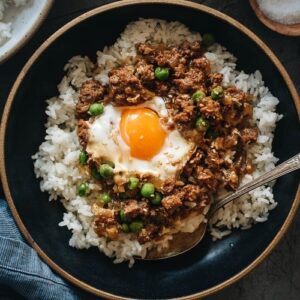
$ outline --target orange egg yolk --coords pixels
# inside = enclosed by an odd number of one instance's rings
[[[120,124],[120,129],[121,135],[126,144],[130,147],[131,156],[140,159],[145,160],[149,160],[157,154],[159,153],[164,143],[166,137],[166,133],[163,129],[160,123],[160,119],[156,113],[152,110],[148,108],[141,108],[123,109]]]

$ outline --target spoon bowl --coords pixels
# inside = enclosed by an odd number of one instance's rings
[[[300,152],[298,154],[277,166],[272,170],[262,175],[250,182],[237,189],[234,193],[226,194],[216,198],[210,208],[207,214],[207,218],[199,226],[194,232],[190,233],[179,232],[173,235],[173,239],[169,243],[168,247],[164,248],[160,251],[155,248],[149,250],[144,260],[159,260],[166,259],[180,255],[192,249],[201,242],[207,230],[208,221],[214,214],[214,213],[225,205],[239,197],[253,190],[258,187],[268,183],[277,178],[294,171],[300,168]]]
[[[149,250],[145,259],[146,260],[157,260],[169,258],[182,254],[190,250],[196,246],[203,238],[206,232],[207,226],[207,222],[200,224],[198,228],[192,233],[188,233],[180,232],[174,235],[172,240],[169,242],[169,246],[159,251],[155,248]]]

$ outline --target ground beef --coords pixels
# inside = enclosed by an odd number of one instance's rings
[[[219,73],[210,73],[212,74],[208,74],[208,83],[212,89],[213,88],[219,86],[223,85],[222,84],[223,78],[223,74]]]
[[[211,194],[223,188],[233,190],[238,187],[241,176],[253,172],[253,165],[247,155],[248,145],[256,141],[259,132],[252,124],[253,106],[251,97],[247,94],[233,86],[222,88],[223,74],[213,72],[209,60],[203,55],[204,51],[200,42],[184,42],[180,45],[166,47],[161,44],[140,43],[136,45],[137,56],[134,60],[133,65],[128,66],[124,65],[109,71],[109,85],[104,88],[97,80],[89,80],[82,85],[78,102],[76,107],[78,122],[78,135],[81,146],[85,149],[88,139],[88,121],[90,117],[87,113],[89,107],[92,103],[101,101],[118,106],[136,105],[152,99],[156,95],[163,98],[173,122],[163,120],[162,124],[167,124],[169,130],[177,129],[186,140],[193,143],[195,150],[190,159],[179,173],[177,178],[168,179],[160,186],[159,190],[162,194],[161,204],[153,204],[150,199],[143,198],[139,190],[129,190],[125,184],[120,186],[115,178],[109,181],[100,179],[104,190],[109,192],[113,200],[103,208],[94,211],[95,217],[95,229],[99,236],[104,236],[110,239],[116,239],[124,222],[119,216],[122,208],[128,223],[136,220],[143,221],[144,227],[135,235],[141,244],[160,237],[163,227],[171,226],[175,220],[187,217],[192,211],[199,212],[209,203]],[[168,68],[169,74],[168,78],[160,80],[154,76],[156,67]],[[89,157],[87,168],[97,171],[97,164]],[[224,89],[219,97],[211,97],[213,91],[216,87]],[[199,117],[209,125],[204,129],[196,125]],[[194,99],[193,94],[200,91],[206,94],[200,99]],[[145,178],[138,178],[143,182]]]
[[[238,129],[235,128],[230,131],[231,130],[227,130],[227,135],[224,137],[218,137],[212,142],[211,147],[212,148],[218,150],[225,150],[234,149],[238,144],[240,136],[240,133]]]
[[[76,110],[77,116],[78,118],[85,117],[90,105],[95,102],[100,101],[102,100],[105,92],[105,88],[103,87],[99,81],[91,79],[83,83],[79,92],[79,99],[76,105]]]
[[[133,68],[129,67],[121,67],[123,68],[113,69],[109,74],[109,89],[108,98],[116,105],[122,106],[125,105],[136,105],[152,99],[154,96],[154,94],[145,88],[142,84],[140,80],[134,74]]]
[[[255,128],[246,128],[242,130],[240,135],[241,139],[244,144],[248,144],[256,141],[257,139],[258,134],[258,130]]]
[[[155,236],[160,232],[160,227],[156,225],[152,224],[149,224],[139,232],[138,237],[137,237],[139,242],[142,244],[152,241]]]
[[[234,128],[231,132],[227,133],[229,134],[223,138],[224,140],[224,149],[231,149],[236,148],[234,147],[238,145],[238,141],[239,139],[240,133],[238,129]]]
[[[205,159],[205,162],[208,167],[213,170],[215,169],[219,169],[221,165],[222,165],[224,161],[221,155],[223,154],[221,153],[219,153],[214,149],[210,150],[209,150]]]
[[[177,124],[187,124],[194,121],[196,117],[196,108],[191,101],[190,96],[186,94],[180,94],[175,98],[173,104],[172,102],[172,107],[173,121]]]
[[[210,66],[208,61],[205,57],[200,57],[201,53],[201,46],[199,42],[187,43],[189,42],[185,42],[179,47],[174,47],[166,48],[159,45],[155,47],[155,46],[145,43],[138,44],[136,47],[137,51],[141,58],[138,59],[137,68],[138,72],[141,76],[141,79],[146,78],[146,81],[150,81],[153,75],[154,66],[169,67],[171,71],[172,77],[174,77],[174,83],[178,85],[181,91],[184,92],[197,89],[198,88],[204,88],[204,75],[201,73],[210,71]],[[191,65],[190,61],[195,58]],[[164,91],[166,91],[166,86],[164,86]]]
[[[201,44],[199,41],[189,42],[188,41],[184,41],[180,47],[179,50],[182,56],[187,60],[193,59],[193,58],[201,56],[202,54],[201,49],[202,51]]]
[[[145,60],[141,59],[140,58],[137,62],[136,67],[136,75],[143,83],[147,82],[152,81],[155,79],[154,72],[154,66],[150,64],[147,64]]]
[[[88,141],[89,135],[89,130],[88,132],[89,127],[86,121],[81,119],[79,121],[78,119],[77,129],[77,133],[79,140],[80,144],[84,149],[86,146]]]
[[[187,163],[185,166],[183,172],[184,170],[183,175],[184,173],[186,177],[191,176],[193,171],[194,171],[196,166],[202,163],[201,162],[201,161],[204,156],[204,154],[202,150],[198,149]]]
[[[202,166],[197,165],[195,169],[195,173],[194,175],[197,180],[198,183],[202,186],[207,187],[207,189],[211,191],[211,192],[215,190],[218,184],[218,180],[215,175],[209,168],[205,168]]]
[[[203,56],[201,57],[200,57],[191,61],[191,67],[193,67],[197,69],[199,69],[203,71],[207,74],[210,73],[211,69],[210,64],[207,58]]]
[[[146,61],[151,64],[154,64],[156,60],[155,61],[155,57],[157,53],[157,48],[154,46],[150,44],[144,43],[138,43],[140,44],[136,44],[136,49],[138,54],[145,58]]]
[[[182,59],[181,56],[176,47],[174,47],[169,50],[167,49],[160,51],[158,51],[156,58],[155,56],[155,61],[157,65],[163,67],[163,66],[167,66],[173,69],[174,68],[181,62],[186,62],[180,59]]]
[[[176,185],[177,181],[172,178],[173,179],[166,179],[164,183],[163,183],[161,187],[161,191],[165,194],[171,193]]]
[[[113,240],[117,239],[118,237],[119,232],[116,219],[115,218],[114,212],[112,209],[108,209],[102,208],[96,205],[93,205],[93,212],[95,216],[94,224],[95,230],[99,236],[102,236],[107,237]]]
[[[124,211],[126,218],[131,219],[133,219],[139,217],[148,217],[150,213],[150,208],[147,202],[146,201],[128,200],[124,202]]]
[[[151,208],[149,218],[150,222],[151,222],[157,225],[167,225],[171,222],[169,214],[163,206],[159,206],[157,207],[153,207]]]
[[[182,206],[182,198],[183,194],[182,192],[178,192],[176,193],[175,193],[162,199],[162,205],[167,211],[171,211],[172,212],[177,208],[181,206]]]
[[[175,67],[174,68],[174,78],[182,78],[186,72],[187,68],[186,64],[184,63],[180,63]]]
[[[240,90],[235,87],[230,87],[226,89],[224,93],[224,102],[223,100],[224,105],[230,106],[235,105],[239,106],[244,102],[248,100],[248,95],[241,90]]]
[[[183,198],[186,200],[190,201],[194,201],[199,200],[204,191],[202,191],[204,190],[197,185],[190,184],[186,184],[181,190],[181,191],[183,194]]]
[[[155,47],[155,46],[145,43],[144,45],[143,43],[136,46],[137,52],[140,55],[148,62],[146,63],[153,64],[159,66],[167,66],[173,69],[180,64],[186,64],[187,62],[186,57],[190,57],[192,53],[191,49],[186,48],[186,49],[176,47],[166,48],[162,46]]]
[[[174,84],[179,88],[180,93],[184,93],[191,92],[197,90],[204,90],[206,89],[204,84],[205,74],[203,70],[196,68],[190,68],[183,76],[182,78],[176,79],[173,80]]]
[[[252,118],[253,112],[253,106],[249,103],[245,102],[244,104],[243,102],[243,119],[248,119]]]
[[[229,168],[231,169],[223,170],[224,178],[225,183],[226,181],[227,187],[230,187],[232,189],[236,189],[238,187],[239,183],[239,179],[235,169],[233,168]]]
[[[201,114],[206,118],[215,120],[220,121],[224,118],[223,117],[221,111],[221,104],[217,101],[212,100],[210,97],[206,97],[199,102],[199,106]]]

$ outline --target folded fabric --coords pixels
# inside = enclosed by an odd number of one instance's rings
[[[19,294],[28,299],[81,299],[79,293],[61,278],[54,273],[38,256],[36,252],[25,242],[14,221],[5,200],[0,199],[0,285],[8,286]]]

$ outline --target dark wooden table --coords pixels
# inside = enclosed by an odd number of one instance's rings
[[[291,300],[296,300],[300,299],[300,237],[299,233],[300,223],[300,213],[298,212],[294,221],[285,237],[279,245],[263,263],[255,269],[252,273],[235,284],[219,293],[208,298],[212,300],[253,300],[251,299],[280,300],[284,299]],[[4,64],[0,66],[0,113],[2,113],[6,98],[11,87],[18,73],[26,61],[40,44],[50,35],[67,22],[82,13],[97,6],[113,1],[99,0],[56,0],[54,5],[49,15],[42,26],[27,45],[23,48],[12,58]],[[264,40],[280,59],[286,68],[296,85],[298,92],[300,91],[300,38],[282,36],[271,31],[262,25],[258,20],[251,9],[247,0],[205,0],[203,1],[194,1],[213,7],[235,18],[248,27]],[[14,294],[11,296],[7,296],[10,291],[5,287],[0,286],[0,299],[14,299],[21,298]],[[0,197],[3,197],[3,192],[0,186]],[[85,299],[95,298],[86,295]]]

